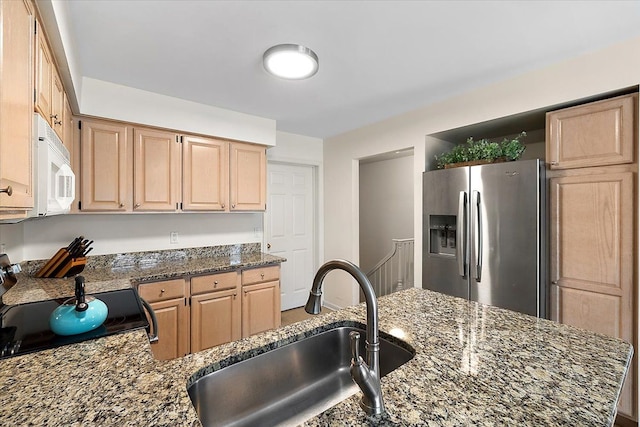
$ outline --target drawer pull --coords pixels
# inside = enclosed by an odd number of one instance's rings
[[[261,278],[264,279],[264,272],[261,273]]]
[[[13,192],[12,189],[12,185],[11,187],[10,185],[3,189],[0,189],[0,193],[5,193],[9,196],[11,196]]]
[[[160,293],[161,291],[161,294],[165,293],[165,289],[161,289]]]
[[[217,287],[218,283],[218,281],[214,281],[214,287]]]

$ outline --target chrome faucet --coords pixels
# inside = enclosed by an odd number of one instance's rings
[[[359,342],[360,334],[354,331],[350,333],[350,340],[352,357],[350,370],[352,378],[362,391],[363,396],[360,402],[361,408],[369,415],[376,415],[384,412],[384,406],[380,382],[379,359],[379,336],[377,300],[372,285],[363,272],[354,264],[345,260],[330,260],[320,267],[315,276],[309,298],[305,306],[305,311],[310,314],[318,314],[321,308],[322,284],[325,277],[332,270],[339,269],[347,272],[357,281],[365,297],[367,322],[366,329],[366,363],[359,354]]]

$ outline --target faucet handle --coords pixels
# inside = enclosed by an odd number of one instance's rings
[[[360,333],[356,331],[352,331],[349,335],[350,339],[350,343],[352,358],[352,364],[358,366],[364,363],[363,359],[360,355],[359,343],[360,337]]]

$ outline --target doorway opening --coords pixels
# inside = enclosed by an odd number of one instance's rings
[[[414,149],[410,148],[359,160],[359,239],[360,267],[370,279],[378,297],[399,290],[413,287],[413,267],[414,261],[413,250],[414,226]]]

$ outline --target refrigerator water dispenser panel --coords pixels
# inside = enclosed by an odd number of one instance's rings
[[[457,219],[455,215],[429,215],[429,253],[434,254],[452,256],[456,256],[456,221]]]

